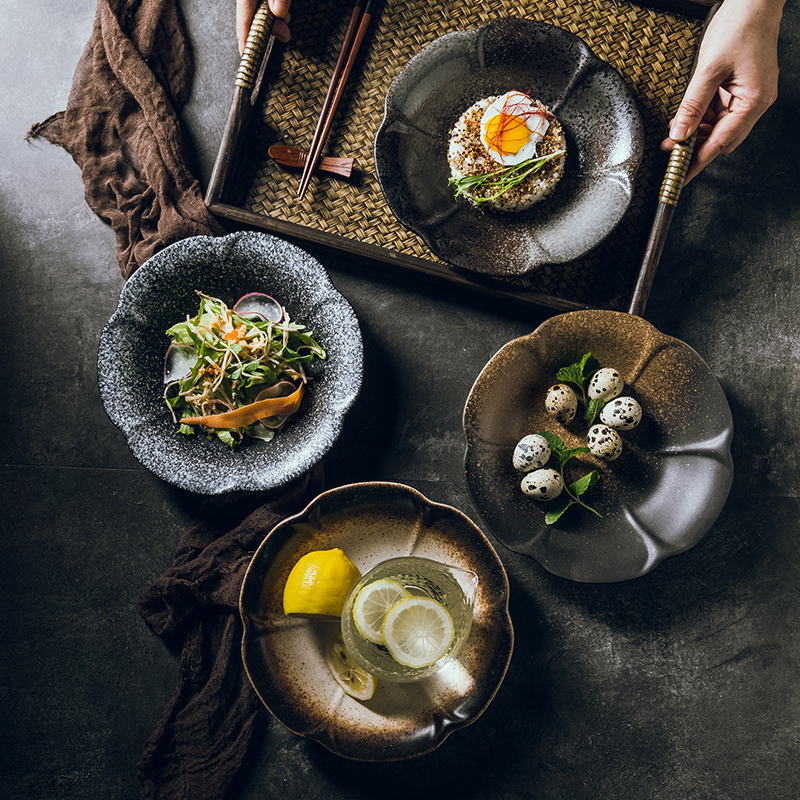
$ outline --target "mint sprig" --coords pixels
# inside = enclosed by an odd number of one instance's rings
[[[564,473],[564,468],[568,461],[580,453],[589,452],[589,447],[568,448],[558,436],[548,431],[539,432],[547,441],[551,450],[551,455],[555,457],[558,463],[559,471],[566,491],[553,501],[545,516],[545,524],[552,525],[563,515],[571,505],[579,504],[599,517],[603,516],[580,498],[588,489],[600,480],[600,474],[593,470],[572,483],[567,483]]]
[[[600,367],[599,361],[590,353],[583,355],[580,361],[560,369],[557,373],[557,379],[562,382],[571,383],[579,388],[584,408],[583,418],[590,427],[606,403],[601,398],[589,400],[586,391],[592,376]]]

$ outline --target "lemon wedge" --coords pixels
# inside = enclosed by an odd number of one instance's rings
[[[390,609],[386,615],[382,628],[385,644],[393,658],[402,665],[414,668],[419,668],[432,665],[445,655],[450,647],[454,637],[454,628],[451,616],[441,603],[429,598],[414,596],[410,596],[401,600]]]
[[[284,614],[297,615],[319,618],[332,618],[341,617],[345,600],[352,587],[360,577],[360,572],[340,548],[334,548],[329,550],[319,551],[312,551],[301,557],[291,570],[284,588],[283,601]]]
[[[376,683],[375,678],[354,661],[347,650],[341,635],[333,635],[326,640],[325,650],[326,662],[337,684],[349,695],[361,701],[369,700],[374,694]]]
[[[388,579],[379,579],[369,584],[360,590],[353,606],[353,620],[358,631],[363,637],[376,644],[384,644],[384,638],[381,628],[387,612],[401,600],[410,595],[403,585],[396,581]]]

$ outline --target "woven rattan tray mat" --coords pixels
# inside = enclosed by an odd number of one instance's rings
[[[358,174],[355,182],[315,177],[302,201],[296,198],[299,174],[288,172],[268,158],[267,148],[276,141],[308,148],[350,13],[351,0],[317,0],[292,6],[292,40],[272,54],[262,108],[249,127],[227,202],[255,214],[341,237],[342,250],[356,242],[440,264],[421,239],[397,221],[384,200],[373,166],[373,142],[382,119],[386,89],[404,65],[426,45],[447,32],[475,27],[500,17],[520,17],[551,23],[580,36],[596,55],[621,72],[638,103],[644,124],[645,148],[631,207],[616,230],[588,256],[568,264],[546,265],[525,276],[505,279],[522,288],[596,307],[624,311],[640,264],[667,159],[658,147],[685,86],[702,29],[702,20],[654,9],[623,0],[539,0],[525,4],[507,0],[485,0],[469,3],[447,3],[428,0],[381,0],[322,155],[353,156]]]

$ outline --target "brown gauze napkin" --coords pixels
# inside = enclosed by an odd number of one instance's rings
[[[222,235],[225,231],[206,208],[199,184],[188,169],[185,145],[176,111],[188,98],[192,74],[191,52],[176,0],[98,0],[93,32],[77,66],[67,108],[31,128],[28,137],[40,136],[68,151],[82,171],[86,200],[91,209],[114,229],[120,271],[126,279],[159,249],[180,239],[197,235]],[[233,29],[230,40],[235,48]]]
[[[323,471],[321,464],[276,497],[263,503],[263,496],[242,496],[225,500],[209,499],[204,504],[197,522],[186,531],[179,545],[173,565],[138,599],[137,608],[154,632],[172,646],[182,646],[178,685],[151,735],[138,765],[143,798],[150,800],[221,800],[238,776],[250,752],[257,744],[267,713],[245,674],[241,654],[243,627],[238,608],[241,585],[252,556],[268,532],[281,520],[302,510],[323,488]]]

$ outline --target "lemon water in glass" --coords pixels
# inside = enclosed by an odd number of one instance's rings
[[[395,558],[381,562],[362,576],[349,593],[342,614],[342,633],[346,648],[361,667],[377,677],[396,682],[411,682],[432,675],[457,656],[467,639],[471,628],[478,578],[474,572],[424,558],[408,556]],[[393,632],[423,620],[433,623],[431,636],[434,660],[429,664],[424,656],[417,658],[415,653],[397,653]],[[387,644],[384,633],[392,640]],[[440,644],[442,653],[435,649]]]

